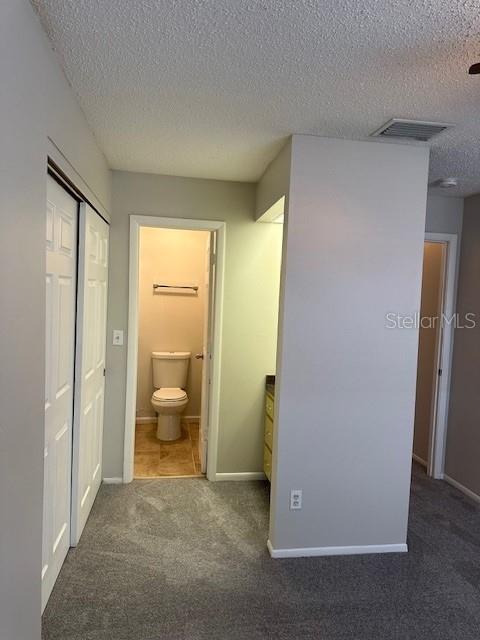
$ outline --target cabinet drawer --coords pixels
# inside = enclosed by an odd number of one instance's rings
[[[269,481],[271,481],[272,459],[272,454],[268,447],[264,445],[264,472]]]
[[[268,394],[266,394],[266,412],[269,417],[273,420],[274,418],[274,401],[272,397]]]
[[[273,421],[267,414],[265,417],[265,432],[264,439],[265,443],[272,452],[273,446]]]

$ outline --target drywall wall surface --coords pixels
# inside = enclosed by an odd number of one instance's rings
[[[457,234],[459,242],[461,237],[463,214],[464,198],[440,196],[429,192],[427,198],[426,219],[425,232],[440,233],[446,233]]]
[[[291,141],[289,140],[279,153],[269,165],[256,186],[255,217],[258,219],[281,198],[288,195],[290,172],[291,150]]]
[[[0,539],[0,638],[7,640],[40,640],[42,511],[45,381],[45,231],[47,155],[54,148],[65,170],[74,178],[81,175],[83,184],[109,208],[110,178],[109,171],[51,49],[32,6],[24,0],[3,0],[0,4],[0,75],[2,82],[0,112],[2,156],[0,172],[0,267],[2,296],[0,319],[0,359],[3,364],[0,375],[0,504],[2,516]]]
[[[447,439],[445,473],[468,489],[480,496],[480,433],[478,425],[480,424],[480,406],[478,400],[478,391],[480,383],[480,306],[479,285],[480,263],[480,195],[465,199],[464,214],[457,296],[457,311],[462,322],[466,320],[466,314],[472,314],[476,323],[474,328],[459,328],[455,330]]]
[[[259,224],[254,221],[255,187],[251,184],[226,182],[114,171],[110,258],[108,337],[114,328],[127,329],[128,293],[129,216],[133,214],[226,221],[226,253],[222,336],[220,428],[217,472],[244,472],[261,471],[263,467],[263,419],[265,375],[275,370],[279,285],[283,225],[273,224]],[[114,347],[107,344],[106,410],[104,448],[104,474],[109,477],[123,476],[124,404],[126,381],[126,347]]]
[[[418,330],[387,329],[386,313],[410,314],[420,308],[420,299],[427,188],[428,151],[425,147],[325,139],[309,136],[293,136],[284,274],[282,282],[276,402],[277,424],[274,454],[270,539],[274,549],[324,549],[370,547],[376,550],[406,543],[415,400]],[[303,509],[289,510],[291,489],[303,489]]]
[[[190,416],[201,416],[202,359],[195,359],[195,354],[203,352],[203,332],[206,283],[207,247],[209,232],[142,227],[140,231],[139,254],[139,322],[137,400],[136,417],[156,416],[151,401],[153,390],[152,351],[186,351],[191,353],[186,389],[189,400],[183,414]],[[199,288],[197,292],[180,290],[153,289],[153,283],[174,284],[190,284]]]
[[[454,291],[454,295],[455,301],[457,296],[458,278],[461,255],[461,244],[464,206],[464,198],[442,196],[435,194],[429,192],[427,196],[426,221],[426,225],[425,229],[426,233],[449,234],[454,234],[457,238],[457,248]]]

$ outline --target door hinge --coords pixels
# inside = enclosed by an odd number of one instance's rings
[[[103,377],[106,377],[106,370],[104,367],[103,372]]]
[[[442,370],[443,369],[439,368],[438,373],[439,376],[442,376]]]

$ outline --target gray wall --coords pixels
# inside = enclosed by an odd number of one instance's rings
[[[427,190],[428,150],[422,147],[324,139],[309,136],[293,136],[285,257],[287,267],[282,279],[277,405],[277,435],[275,441],[270,538],[274,548],[323,548],[343,546],[405,544],[407,530],[417,359],[418,331],[385,329],[385,314],[390,311],[409,313],[419,308]],[[303,510],[289,511],[290,489],[303,488]]]
[[[461,254],[461,245],[463,218],[464,202],[464,198],[442,196],[429,192],[427,198],[426,220],[425,231],[433,233],[448,233],[457,235],[457,251],[455,281],[455,296],[456,296]]]
[[[273,205],[283,196],[288,196],[288,190],[290,174],[291,148],[291,139],[289,139],[281,150],[268,166],[262,177],[257,184],[256,189],[255,218],[258,219]],[[285,206],[288,207],[288,202]]]
[[[480,195],[465,200],[457,299],[457,311],[462,319],[466,313],[476,313],[477,326],[473,329],[456,329],[455,336],[447,441],[445,471],[447,475],[480,496],[480,405],[479,400],[480,378],[480,241]]]
[[[51,153],[99,206],[109,207],[110,176],[104,159],[98,150],[82,114],[54,57],[31,5],[25,0],[3,0],[0,4],[0,39],[1,91],[0,110],[2,161],[0,176],[0,201],[1,221],[0,244],[1,303],[0,326],[0,506],[0,638],[7,640],[40,640],[42,507],[44,430],[45,312],[45,229],[47,153]],[[49,136],[57,147],[47,140]]]
[[[221,392],[218,472],[255,472],[263,469],[263,411],[265,375],[275,370],[277,324],[282,235],[282,225],[255,223],[254,218],[255,185],[122,172],[113,172],[113,198],[111,231],[105,428],[104,447],[104,476],[119,477],[123,475],[124,405],[126,382],[126,347],[111,347],[111,332],[114,328],[127,329],[128,291],[129,214],[136,214],[219,220],[226,221],[226,261],[221,364]]]
[[[426,221],[425,228],[427,232],[444,233],[450,233],[457,234],[459,241],[461,236],[463,215],[463,208],[464,202],[463,198],[442,196],[429,192],[427,198]]]

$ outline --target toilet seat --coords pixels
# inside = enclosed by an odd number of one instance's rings
[[[189,401],[188,396],[184,389],[167,387],[163,387],[154,391],[151,400],[152,407],[158,415],[157,432],[157,439],[164,441],[171,441],[176,440],[181,437],[181,415]]]
[[[176,388],[160,388],[153,393],[152,399],[158,402],[166,403],[171,402],[177,402],[183,400],[187,398],[187,394],[184,389]]]

